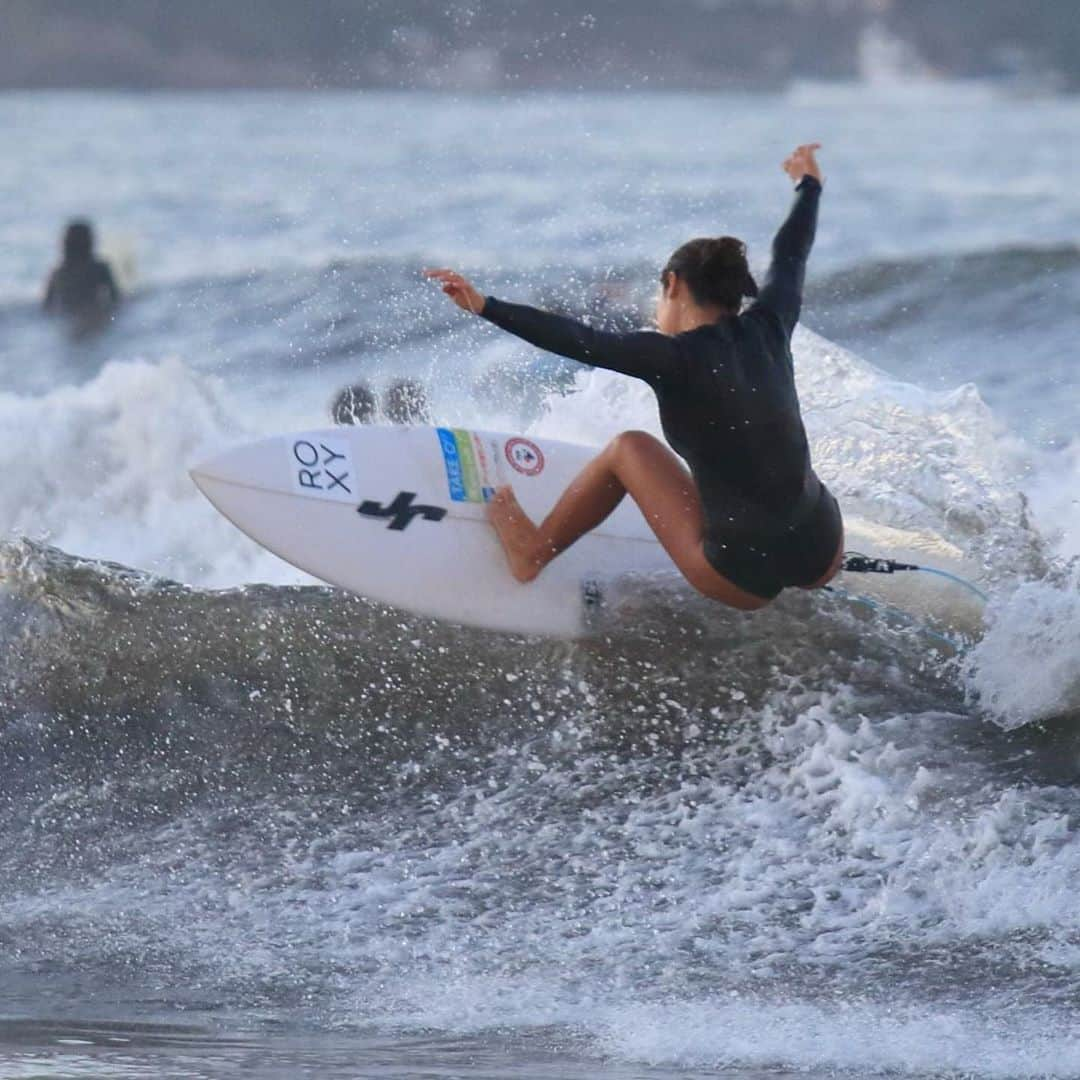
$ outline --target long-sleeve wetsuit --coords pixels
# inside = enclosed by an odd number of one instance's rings
[[[771,263],[757,299],[742,313],[676,336],[649,331],[614,333],[594,329],[576,320],[488,297],[481,314],[493,323],[545,350],[648,381],[657,395],[662,428],[669,443],[688,463],[701,497],[706,525],[706,553],[718,571],[756,595],[773,596],[785,585],[811,583],[797,578],[823,575],[840,539],[837,534],[824,565],[815,568],[830,540],[805,535],[808,520],[834,518],[832,532],[839,529],[839,513],[816,512],[827,494],[813,471],[795,386],[790,337],[799,317],[806,263],[814,238],[821,184],[807,175],[797,186],[793,208],[774,239]],[[777,552],[785,544],[807,554],[805,567],[794,566],[800,558]],[[750,569],[744,565],[746,550],[761,558]]]
[[[45,312],[74,316],[81,316],[105,313],[117,304],[121,297],[109,264],[94,257],[80,260],[66,260],[52,272],[48,281],[43,304]]]

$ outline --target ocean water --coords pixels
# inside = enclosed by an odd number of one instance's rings
[[[1080,201],[1074,177],[1077,100],[951,99],[945,86],[939,102],[743,95],[7,95],[0,98],[0,222],[0,1075],[15,1077],[850,1077],[1080,1077],[1080,791]],[[645,321],[658,267],[678,242],[703,233],[742,235],[759,269],[791,195],[777,163],[803,138],[820,138],[827,183],[795,361],[817,468],[851,514],[953,544],[990,598],[981,627],[960,651],[846,592],[786,597],[752,619],[714,608],[675,583],[625,585],[595,637],[575,644],[497,636],[427,622],[321,586],[257,548],[213,512],[187,479],[190,464],[246,437],[326,423],[329,399],[346,382],[422,378],[437,422],[518,429],[598,444],[625,427],[656,428],[655,405],[643,386],[546,357],[459,313],[418,276],[421,265],[457,265],[486,290],[625,323]],[[61,224],[76,213],[92,217],[131,297],[104,333],[76,339],[36,310]]]

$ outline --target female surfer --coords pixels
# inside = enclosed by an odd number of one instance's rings
[[[538,526],[527,517],[509,487],[499,488],[487,509],[517,581],[529,582],[556,556],[603,521],[629,492],[679,571],[703,595],[744,611],[765,607],[784,587],[821,588],[833,578],[842,561],[843,527],[838,504],[813,471],[795,387],[790,339],[800,312],[806,260],[813,242],[822,177],[814,155],[820,144],[798,146],[782,167],[796,183],[795,205],[774,239],[771,263],[760,291],[749,271],[743,242],[731,237],[693,239],[676,250],[661,272],[655,332],[613,333],[600,331],[568,318],[481,295],[463,276],[449,269],[425,271],[458,306],[550,352],[646,380],[657,394],[662,429],[673,451],[647,432],[629,431],[618,435],[586,466]]]

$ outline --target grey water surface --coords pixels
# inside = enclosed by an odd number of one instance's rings
[[[15,1077],[604,1077],[1080,1077],[1080,840],[1079,509],[1080,202],[1075,173],[1076,99],[917,101],[864,101],[858,87],[841,97],[663,94],[450,97],[436,94],[2,95],[0,223],[0,1075]],[[788,596],[754,619],[715,609],[679,587],[629,589],[584,643],[527,640],[438,625],[312,583],[221,522],[186,479],[191,463],[241,438],[328,423],[327,403],[346,382],[422,378],[435,420],[591,438],[656,423],[648,396],[529,349],[460,314],[418,276],[424,264],[458,265],[484,289],[625,325],[647,321],[658,269],[676,244],[701,233],[743,236],[759,271],[791,194],[778,162],[805,138],[820,138],[827,181],[796,363],[817,465],[846,506],[886,524],[940,534],[975,562],[992,599],[984,630],[959,658],[920,629],[844,597]],[[64,220],[89,215],[131,295],[103,333],[75,341],[36,304]]]

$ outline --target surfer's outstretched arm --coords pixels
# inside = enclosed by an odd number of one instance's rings
[[[424,273],[442,283],[443,290],[463,309],[479,315],[505,330],[542,349],[575,360],[643,379],[651,383],[679,378],[684,368],[679,348],[671,336],[651,331],[620,333],[598,330],[577,320],[531,307],[482,296],[467,280],[450,270],[431,270]]]
[[[783,167],[796,182],[796,198],[788,217],[780,228],[773,242],[771,262],[755,305],[773,312],[780,320],[787,334],[791,334],[799,318],[807,260],[815,237],[819,198],[822,189],[821,176],[814,154],[819,144],[800,146],[784,163]]]
[[[617,333],[596,329],[571,318],[554,314],[526,305],[505,302],[488,296],[480,315],[503,329],[542,349],[579,361],[653,382],[677,377],[681,369],[680,353],[671,336],[652,331]]]

